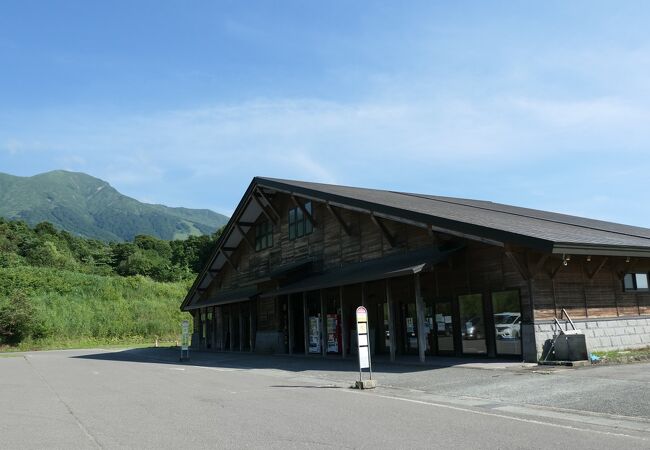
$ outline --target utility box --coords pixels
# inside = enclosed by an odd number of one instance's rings
[[[588,359],[588,354],[585,335],[583,334],[581,330],[571,330],[560,333],[555,342],[555,359],[562,361],[579,361]]]

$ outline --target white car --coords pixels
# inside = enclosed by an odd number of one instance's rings
[[[494,314],[494,319],[497,339],[514,339],[520,337],[520,333],[521,313],[506,312]]]

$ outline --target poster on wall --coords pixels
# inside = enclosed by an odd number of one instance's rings
[[[409,333],[413,333],[414,331],[414,322],[412,317],[407,317],[406,320],[406,324],[407,332]]]
[[[320,330],[320,322],[319,317],[311,316],[309,319],[309,353],[321,353]]]
[[[336,314],[327,314],[327,353],[339,353],[338,335],[337,330],[338,322]]]

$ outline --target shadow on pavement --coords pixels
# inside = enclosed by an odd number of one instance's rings
[[[103,351],[99,353],[73,356],[73,358],[112,361],[182,365],[236,369],[274,369],[297,372],[314,371],[358,372],[358,363],[356,357],[351,356],[345,359],[333,357],[276,355],[230,352],[204,352],[194,351],[190,353],[190,361],[179,361],[180,350],[176,348],[162,348],[150,347],[112,351]],[[499,361],[482,359],[460,358],[432,358],[422,365],[417,359],[401,358],[396,362],[392,363],[382,356],[375,356],[373,360],[373,372],[392,373],[408,373],[426,371],[457,366],[465,366],[472,363],[483,364],[490,362],[499,363]]]

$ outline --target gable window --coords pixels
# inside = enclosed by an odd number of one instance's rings
[[[296,207],[289,210],[289,239],[292,240],[312,233],[313,229],[312,223],[307,219],[299,207]],[[309,212],[310,215],[313,215],[311,201],[307,201],[304,206],[305,210]]]
[[[265,220],[257,224],[255,230],[255,250],[258,251],[271,247],[273,244],[273,228],[269,221]]]
[[[625,275],[623,281],[625,291],[649,291],[648,273],[629,273]]]

